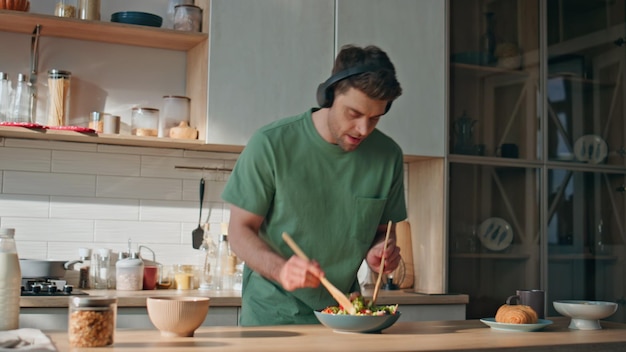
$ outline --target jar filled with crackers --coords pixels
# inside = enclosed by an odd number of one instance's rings
[[[70,297],[69,306],[68,336],[71,347],[99,347],[112,345],[114,341],[114,334],[116,325],[117,307],[117,298],[113,297],[96,296],[80,297]]]

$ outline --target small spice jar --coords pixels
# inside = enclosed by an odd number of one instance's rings
[[[71,72],[61,70],[53,69],[48,71],[48,126],[61,126],[69,124],[70,86],[71,82]]]
[[[75,0],[59,0],[56,5],[54,14],[59,17],[74,18],[76,18],[76,4]]]
[[[138,136],[149,136],[156,137],[158,136],[159,116],[159,109],[143,107],[137,107],[132,109],[131,120],[131,134]]]
[[[117,298],[113,297],[94,296],[84,297],[70,297],[69,304],[68,334],[69,342],[71,347],[99,347],[112,345],[114,341],[114,334],[116,325],[117,307]]]
[[[202,10],[200,7],[193,5],[175,5],[174,20],[174,24],[173,28],[177,30],[195,32],[201,32],[202,16]]]
[[[100,20],[100,0],[78,0],[78,18],[85,20]]]

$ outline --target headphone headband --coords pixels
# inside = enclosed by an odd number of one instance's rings
[[[361,65],[357,66],[354,66],[338,72],[332,75],[324,82],[319,85],[317,91],[317,100],[320,107],[325,108],[331,107],[334,99],[334,91],[333,86],[338,82],[352,76],[368,72],[376,71],[385,68],[379,65]],[[386,108],[385,113],[390,109],[392,101],[389,101]]]

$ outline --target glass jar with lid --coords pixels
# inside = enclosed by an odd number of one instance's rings
[[[156,137],[158,136],[159,118],[159,109],[146,107],[136,107],[132,109],[131,120],[131,134],[138,136],[149,136]]]
[[[54,14],[59,17],[76,18],[77,7],[76,6],[76,0],[58,0],[56,4]]]
[[[48,126],[60,126],[69,125],[70,88],[71,78],[71,72],[57,69],[48,70]]]
[[[69,304],[68,333],[69,342],[71,347],[99,347],[112,345],[114,341],[114,334],[116,325],[117,307],[117,298],[113,297],[97,296],[75,296],[70,298]]]
[[[144,263],[142,259],[140,259],[138,253],[134,252],[131,257],[116,261],[116,290],[142,290],[143,286]]]

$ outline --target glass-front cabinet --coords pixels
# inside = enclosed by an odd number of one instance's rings
[[[551,301],[562,299],[602,300],[620,303],[620,308],[609,320],[626,322],[625,262],[626,258],[626,111],[624,106],[626,77],[626,0],[597,1],[589,0],[449,0],[449,131],[447,160],[448,164],[448,291],[470,294],[467,319],[493,317],[498,307],[518,289],[544,289],[547,295],[546,316],[557,316]]]

